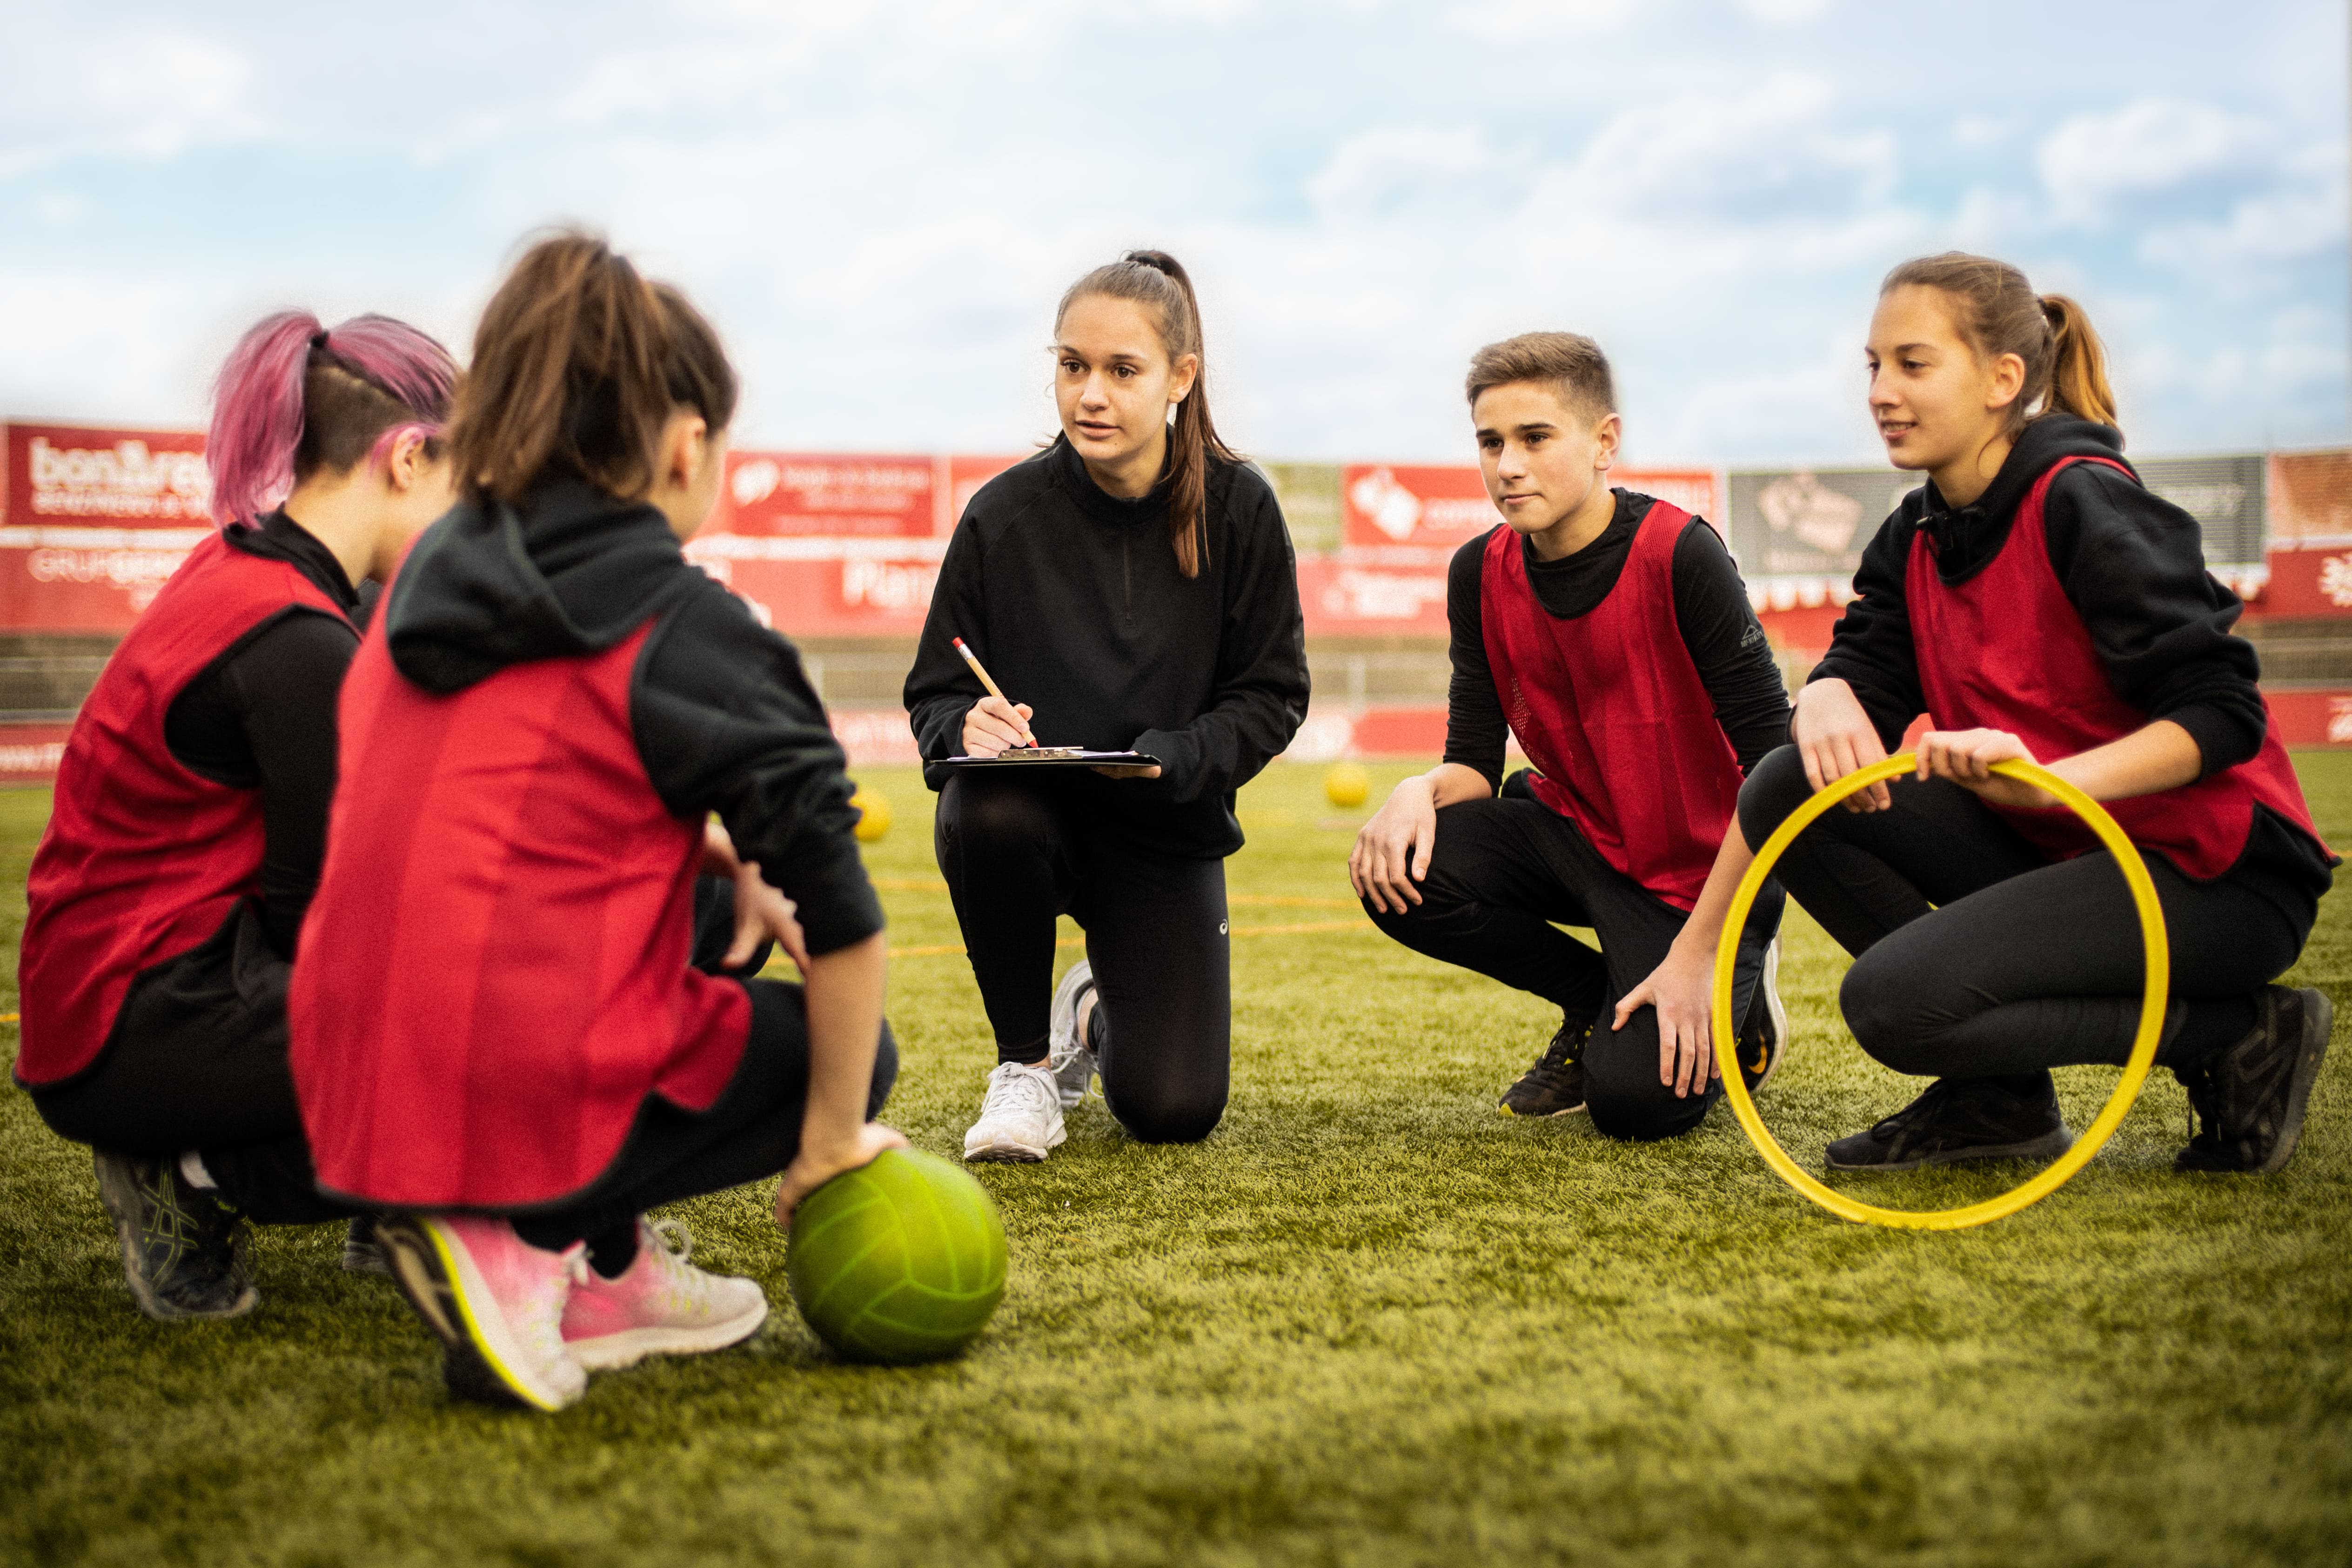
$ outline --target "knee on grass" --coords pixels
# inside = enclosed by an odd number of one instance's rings
[[[1227,1100],[1224,1092],[1179,1091],[1156,1094],[1114,1093],[1106,1088],[1106,1104],[1123,1129],[1139,1142],[1149,1143],[1194,1143],[1206,1138],[1220,1122]]]
[[[1622,1142],[1654,1142],[1682,1135],[1696,1127],[1705,1117],[1711,1100],[1704,1094],[1677,1099],[1671,1088],[1658,1082],[1654,1057],[1644,1062],[1631,1059],[1602,1067],[1588,1057],[1586,1067],[1587,1110],[1596,1131]]]

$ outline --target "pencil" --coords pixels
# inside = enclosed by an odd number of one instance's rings
[[[974,654],[960,637],[951,639],[953,646],[991,694],[996,697],[1010,708],[1017,708],[998,686]],[[1034,733],[1030,732],[1024,723],[1024,733],[1026,742],[1033,746],[1036,744]]]

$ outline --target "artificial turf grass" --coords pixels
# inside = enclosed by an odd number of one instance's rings
[[[983,1168],[1013,1239],[1012,1285],[996,1325],[966,1359],[909,1373],[832,1364],[783,1301],[781,1244],[755,1192],[684,1205],[703,1261],[768,1280],[778,1312],[751,1346],[597,1378],[584,1404],[553,1419],[451,1406],[428,1342],[383,1282],[340,1275],[335,1227],[264,1233],[261,1310],[232,1325],[154,1326],[131,1308],[82,1152],[48,1136],[20,1093],[0,1090],[0,1556],[35,1561],[1454,1562],[1485,1557],[1676,1563],[2342,1562],[2352,1530],[2352,1132],[2347,1057],[2331,1059],[2295,1163],[2267,1181],[2172,1176],[2186,1112],[2163,1072],[2098,1160],[2051,1200],[1994,1226],[1951,1236],[1878,1231],[1836,1222],[1780,1186],[1720,1108],[1694,1137],[1650,1149],[1607,1144],[1581,1121],[1507,1121],[1492,1099],[1550,1034],[1543,1005],[1399,951],[1366,928],[1236,941],[1234,1103],[1218,1134],[1192,1149],[1135,1146],[1092,1100],[1045,1165]],[[1793,918],[1782,983],[1801,1043],[1762,1107],[1798,1159],[1906,1100],[1912,1086],[1863,1061],[1832,1016],[1838,960],[1817,928]],[[994,1053],[961,958],[896,962],[890,1010],[906,1064],[888,1115],[923,1147],[953,1152]],[[1231,865],[1237,894],[1339,898],[1348,833],[1319,797],[1319,769],[1276,767],[1244,800],[1253,846]],[[902,946],[957,940],[928,854],[928,798],[909,773],[875,774],[899,819],[872,859]],[[2015,1169],[1855,1181],[1883,1202],[1953,1205],[2013,1182]],[[2352,909],[2329,900],[2299,977],[2352,1003]],[[2352,757],[2300,758],[2325,830],[2352,839]],[[0,855],[20,874],[43,803],[0,795]],[[2070,1119],[2086,1122],[2114,1072],[2062,1073]],[[1236,926],[1345,914],[1236,908]]]

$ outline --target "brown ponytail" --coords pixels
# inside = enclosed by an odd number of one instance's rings
[[[482,315],[468,374],[461,384],[447,436],[454,465],[469,494],[516,502],[544,479],[572,475],[623,499],[642,498],[654,485],[662,429],[681,407],[698,413],[715,435],[728,427],[739,395],[736,377],[710,325],[675,288],[646,282],[628,261],[591,234],[564,230],[535,243],[516,265]]]
[[[1956,325],[1976,353],[1988,359],[2016,353],[2025,366],[2024,384],[2011,409],[2011,433],[2032,418],[2057,412],[2112,426],[2118,424],[2116,399],[2105,373],[2104,347],[2079,303],[2063,295],[2036,296],[2020,269],[1994,259],[1958,251],[1906,261],[1888,273],[1881,295],[1907,285],[1935,289],[1951,297]]]
[[[1216,434],[1207,400],[1207,373],[1198,301],[1187,273],[1172,256],[1155,250],[1138,250],[1085,275],[1065,293],[1055,313],[1056,331],[1070,307],[1082,297],[1097,296],[1130,300],[1149,307],[1156,313],[1162,347],[1171,363],[1190,353],[1202,361],[1192,389],[1177,408],[1171,439],[1169,521],[1170,539],[1182,576],[1196,578],[1207,557],[1205,514],[1207,473],[1210,458],[1234,464],[1243,460]]]

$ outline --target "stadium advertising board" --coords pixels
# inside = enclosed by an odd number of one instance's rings
[[[800,454],[742,449],[730,453],[721,497],[709,525],[687,546],[688,558],[741,596],[765,622],[800,637],[905,637],[920,632],[952,522],[974,491],[1018,458]]]
[[[0,628],[17,631],[118,633],[127,631],[171,574],[210,530],[209,483],[201,433],[11,423],[4,428],[5,521],[0,521]]]
[[[2352,617],[2352,450],[2274,454],[2267,462],[2265,500],[2268,529],[2267,580],[2261,607],[2265,614],[2284,617]]]

